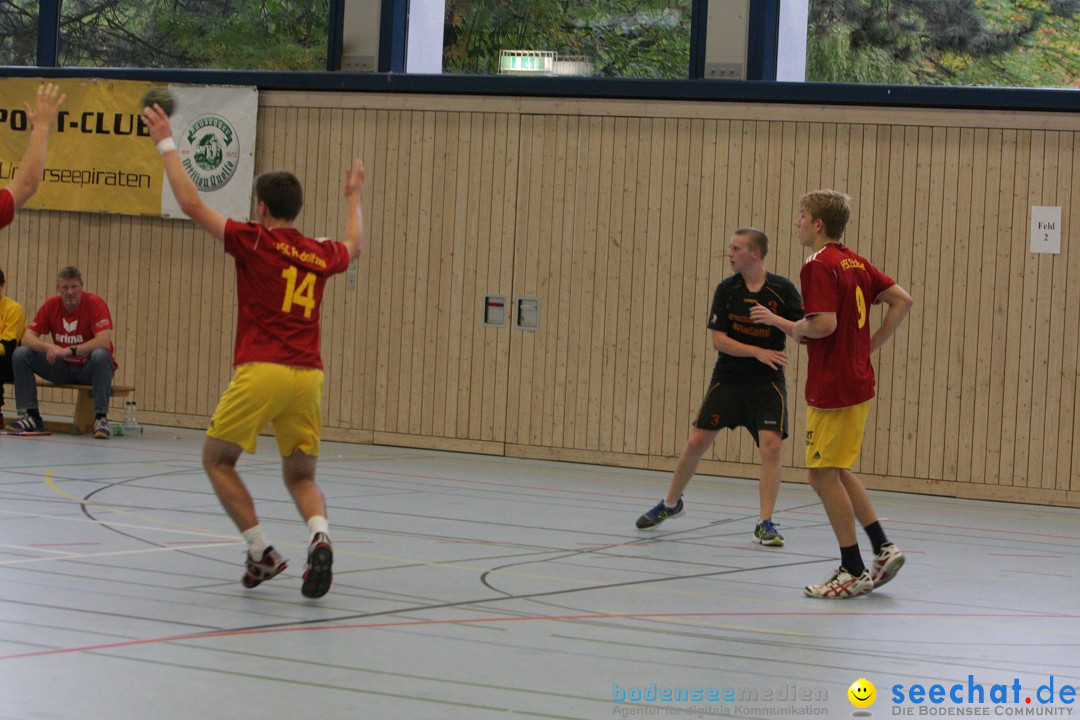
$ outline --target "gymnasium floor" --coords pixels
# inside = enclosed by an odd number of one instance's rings
[[[201,472],[200,432],[150,427],[144,437],[97,441],[66,436],[0,439],[0,716],[3,720],[256,718],[379,719],[685,717],[855,717],[959,713],[1080,715],[1069,694],[1080,682],[1080,514],[1077,510],[874,493],[888,531],[910,560],[897,580],[870,596],[842,603],[805,599],[801,587],[822,579],[837,561],[833,536],[813,492],[805,484],[784,484],[776,517],[789,543],[784,549],[762,548],[751,541],[758,494],[753,481],[698,477],[687,493],[688,514],[648,533],[634,529],[635,517],[658,500],[668,480],[665,473],[359,445],[326,444],[318,476],[329,501],[336,556],[334,587],[324,599],[310,602],[298,592],[307,535],[279,480],[277,460],[268,437],[242,465],[271,539],[292,563],[284,575],[251,591],[240,587],[242,548]],[[846,691],[860,677],[876,685],[876,701],[865,710],[854,707]],[[943,686],[939,701],[910,702],[911,686]]]

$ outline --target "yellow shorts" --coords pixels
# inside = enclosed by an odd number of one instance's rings
[[[298,449],[308,456],[318,456],[320,451],[321,425],[321,402],[324,374],[322,370],[293,368],[271,363],[249,363],[237,367],[230,383],[220,400],[211,419],[207,434],[211,437],[238,445],[249,453],[255,453],[258,435],[268,422],[272,422],[279,450],[284,458]]]
[[[806,467],[811,468],[830,468],[851,469],[859,458],[871,400],[858,405],[836,409],[828,409],[808,408],[806,427]]]

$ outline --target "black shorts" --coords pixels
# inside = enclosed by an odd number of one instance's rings
[[[710,385],[693,426],[703,430],[715,431],[725,428],[745,427],[753,437],[755,444],[759,444],[758,433],[761,429],[779,432],[782,438],[788,438],[788,421],[786,384],[774,381],[742,382],[726,381]]]

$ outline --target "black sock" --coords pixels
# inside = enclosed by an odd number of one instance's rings
[[[99,419],[106,418],[108,414],[102,413],[95,413],[95,420]]]
[[[31,408],[26,410],[26,415],[40,422],[42,419],[39,412],[38,408]]]
[[[847,547],[841,547],[841,566],[857,578],[866,568],[861,556],[858,544]]]
[[[874,554],[876,555],[880,553],[883,546],[889,544],[887,540],[883,529],[878,520],[864,528],[871,542]]]

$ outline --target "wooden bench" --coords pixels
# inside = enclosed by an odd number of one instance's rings
[[[51,421],[45,421],[45,428],[55,432],[69,432],[73,434],[88,434],[92,432],[95,418],[94,403],[91,385],[75,384],[54,384],[38,378],[36,385],[40,388],[72,389],[77,391],[77,396],[73,420],[70,425]],[[112,385],[112,397],[124,397],[135,391],[134,386]]]

